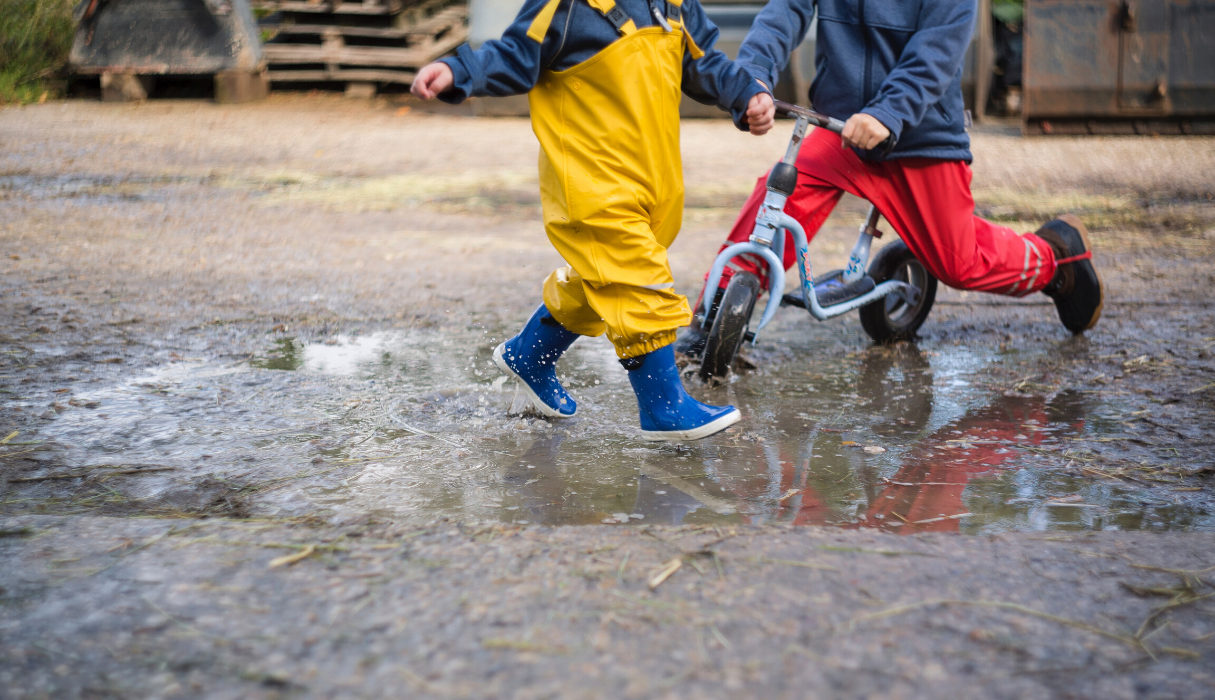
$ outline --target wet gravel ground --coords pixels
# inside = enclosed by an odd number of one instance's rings
[[[974,133],[977,209],[1024,231],[1065,210],[1089,220],[1108,294],[1104,320],[1083,338],[1066,335],[1046,302],[943,291],[918,344],[872,349],[853,316],[818,325],[786,309],[749,355],[758,368],[696,395],[741,406],[747,420],[729,434],[682,449],[637,442],[627,384],[604,341],[580,341],[562,369],[586,411],[560,425],[508,411],[516,396],[488,364],[489,352],[535,307],[541,278],[559,263],[538,225],[534,141],[526,122],[424,113],[397,103],[276,96],[265,104],[231,107],[173,100],[125,107],[72,101],[0,110],[0,338],[0,547],[12,565],[0,572],[0,694],[15,697],[361,697],[365,696],[596,697],[1204,697],[1212,694],[1211,556],[1215,323],[1209,296],[1215,240],[1215,139],[1023,139],[997,126]],[[686,122],[687,225],[671,254],[680,290],[691,294],[750,185],[783,150],[784,136],[753,139],[720,122]],[[811,247],[818,270],[842,263],[865,208],[847,198]]]
[[[1211,535],[1100,533],[1021,537],[913,536],[769,526],[656,528],[459,526],[445,522],[418,529],[370,523],[334,528],[228,521],[169,521],[31,516],[6,520],[5,527],[22,531],[4,539],[5,637],[0,676],[9,697],[650,697],[1201,698],[1215,691],[1211,662],[1215,624],[1196,599],[1208,593]]]

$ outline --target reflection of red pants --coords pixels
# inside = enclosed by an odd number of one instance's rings
[[[1048,427],[1048,418],[1040,399],[999,399],[995,404],[970,413],[933,433],[908,452],[899,470],[877,498],[869,504],[867,527],[903,527],[899,531],[905,534],[929,531],[959,531],[960,519],[938,519],[966,513],[965,490],[973,477],[989,473],[1023,455],[1013,445],[1038,445],[1050,434],[1026,427]]]
[[[798,185],[784,210],[803,225],[809,238],[814,236],[845,191],[870,201],[891,224],[913,253],[938,280],[954,288],[1021,296],[1040,290],[1051,280],[1055,269],[1054,253],[1048,244],[1033,234],[1019,235],[1009,228],[996,225],[974,215],[974,202],[970,191],[971,171],[966,163],[925,158],[907,158],[878,163],[863,162],[851,149],[842,149],[840,137],[824,129],[815,129],[803,143],[796,165],[799,172]],[[757,213],[765,195],[765,178],[760,179],[733,227],[726,245],[747,240],[752,233]],[[787,270],[796,262],[791,236],[786,236],[784,263]],[[760,272],[751,260],[736,258],[734,268]],[[729,279],[723,276],[723,288]]]

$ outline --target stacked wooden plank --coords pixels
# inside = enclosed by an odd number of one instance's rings
[[[467,39],[468,10],[464,0],[368,0],[361,2],[337,0],[257,0],[254,6],[266,14],[261,24],[266,41],[264,48],[271,82],[345,82],[349,88],[360,88],[373,92],[377,84],[410,84],[418,68],[452,51]]]

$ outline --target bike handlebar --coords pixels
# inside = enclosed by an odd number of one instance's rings
[[[826,129],[837,134],[841,133],[845,125],[842,121],[797,105],[775,100],[776,113],[781,116],[805,117],[811,125]],[[879,152],[883,156],[889,155],[897,141],[893,133],[871,150]]]
[[[805,117],[812,125],[827,129],[837,134],[841,132],[844,126],[844,122],[799,106],[781,101],[775,100],[776,113],[781,116],[798,116]]]

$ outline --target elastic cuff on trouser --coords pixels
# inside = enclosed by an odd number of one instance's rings
[[[959,288],[993,292],[1008,296],[1021,297],[1040,291],[1050,283],[1055,271],[1055,251],[1048,242],[1032,233],[1016,236],[1023,247],[1023,257],[1019,258],[1014,257],[1015,262],[1010,269],[1006,269],[1004,277],[986,280],[981,283],[951,285]],[[1008,277],[1012,277],[1010,285]]]
[[[1026,233],[1024,237],[1032,237],[1040,242],[1048,260],[1044,261],[1043,269],[1039,272],[1039,277],[1035,282],[1031,291],[1038,292],[1045,288],[1050,283],[1054,276],[1057,266],[1056,262],[1057,256],[1055,249],[1048,241],[1032,233]]]
[[[621,284],[608,284],[597,287],[586,282],[569,267],[555,270],[544,282],[544,303],[555,320],[568,330],[579,335],[594,336],[606,334],[615,347],[618,357],[625,358],[640,356],[674,342],[677,330],[692,321],[686,298],[667,288],[652,289]]]
[[[654,351],[673,343],[677,336],[677,331],[673,329],[650,335],[642,341],[632,343],[628,345],[614,345],[619,358],[624,359],[638,357]]]

